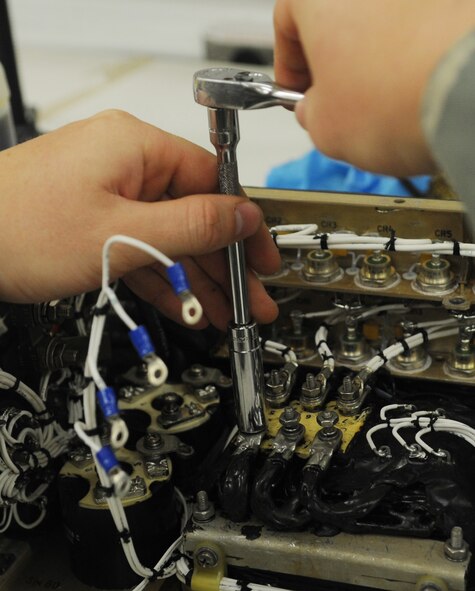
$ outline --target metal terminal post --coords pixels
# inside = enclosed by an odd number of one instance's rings
[[[208,108],[208,115],[210,139],[216,150],[217,154],[219,187],[221,192],[228,195],[238,195],[242,192],[239,183],[236,149],[240,137],[237,109],[254,109],[277,105],[291,105],[302,99],[303,95],[278,87],[267,75],[254,72],[242,71],[231,68],[213,68],[198,71],[194,77],[194,94],[196,102]],[[228,247],[228,260],[230,272],[234,318],[234,323],[230,328],[228,337],[237,413],[237,420],[240,431],[247,434],[259,433],[265,429],[264,398],[264,376],[262,358],[257,326],[252,322],[249,309],[245,254],[243,242],[236,242]]]
[[[463,532],[462,528],[458,526],[454,526],[451,531],[450,538],[446,542],[444,548],[444,553],[447,559],[458,562],[464,561],[467,559],[469,552],[468,544],[465,541],[463,537]]]
[[[207,492],[202,490],[197,493],[196,498],[196,502],[193,509],[193,519],[197,522],[207,522],[213,519],[215,515],[215,509],[213,504],[209,500]]]

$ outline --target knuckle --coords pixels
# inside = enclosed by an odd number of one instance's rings
[[[218,248],[222,239],[222,232],[223,230],[221,222],[220,210],[215,202],[208,200],[197,200],[192,202],[192,206],[189,215],[190,233],[197,249],[204,252],[208,252]]]
[[[125,111],[118,109],[108,109],[99,113],[91,118],[91,122],[99,126],[116,127],[122,127],[125,125],[129,125],[134,118],[133,116]]]

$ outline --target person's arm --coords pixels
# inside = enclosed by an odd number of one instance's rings
[[[279,254],[264,224],[261,210],[243,197],[226,197],[214,194],[217,185],[216,158],[205,150],[119,111],[110,111],[88,119],[71,124],[59,130],[0,153],[0,301],[37,302],[61,298],[97,288],[101,282],[101,251],[104,243],[112,234],[125,234],[144,241],[184,264],[194,293],[201,301],[205,316],[198,328],[205,326],[208,321],[224,330],[232,316],[223,247],[237,240],[246,239],[247,255],[255,272],[267,274],[277,271],[280,264]],[[164,270],[142,252],[120,245],[111,250],[111,273],[114,278],[122,277],[138,295],[158,306],[167,315],[177,320],[181,318],[181,306],[165,278]],[[251,311],[258,322],[272,321],[277,314],[277,308],[251,269],[248,273]]]
[[[433,72],[425,93],[422,112],[422,124],[430,148],[435,159],[460,197],[464,199],[468,213],[475,228],[475,31],[461,39],[444,57]]]
[[[278,0],[275,9],[275,70],[277,82],[307,93],[297,112],[299,120],[309,132],[316,146],[330,156],[347,161],[364,169],[400,176],[430,172],[435,166],[420,123],[421,102],[431,73],[445,53],[464,35],[475,28],[475,5],[471,0]]]

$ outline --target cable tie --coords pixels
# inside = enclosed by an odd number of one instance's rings
[[[385,364],[389,361],[382,350],[380,350],[375,354],[378,356],[383,360],[384,364]]]
[[[89,436],[91,437],[95,436],[99,436],[101,434],[101,430],[97,425],[95,428],[87,429],[84,430],[84,433]]]
[[[326,354],[322,354],[320,355],[323,361],[328,361],[326,360],[334,359],[334,357],[331,353],[330,355]]]
[[[427,333],[426,329],[422,328],[419,328],[417,332],[418,332],[422,335],[424,344],[426,347],[429,343],[428,333]]]
[[[413,426],[418,428],[420,429],[422,428],[420,422],[420,418],[423,418],[420,416],[416,416],[418,417],[414,417],[410,422]]]
[[[316,345],[316,349],[318,350],[322,344],[327,344],[327,340],[325,339],[321,339]]]
[[[239,587],[240,587],[240,591],[252,591],[249,583],[248,583],[244,581],[237,580],[236,582]]]
[[[406,340],[404,339],[396,339],[396,342],[400,344],[403,348],[403,352],[406,354],[410,352],[410,348]]]
[[[148,577],[149,582],[153,582],[157,580],[160,576],[160,571],[158,571],[153,568],[150,570],[152,571],[152,575]]]
[[[318,237],[320,237],[320,249],[323,250],[328,250],[328,239],[329,235],[327,234],[322,234]]]
[[[99,307],[95,306],[92,311],[92,315],[95,316],[101,316],[106,315],[111,305],[109,301],[108,301],[103,304],[103,305]]]
[[[282,356],[284,356],[291,351],[292,351],[291,347],[287,347],[281,351]]]
[[[265,350],[265,346],[268,340],[269,339],[262,339],[261,342],[261,347],[264,351]]]
[[[173,555],[164,563],[164,565],[158,570],[151,568],[152,574],[148,579],[151,582],[153,582],[159,578],[162,577],[168,567],[174,562]]]
[[[5,388],[4,391],[5,393],[9,392],[14,393],[18,393],[19,388],[21,381],[20,379],[16,378],[15,377],[15,381],[12,387],[8,388]]]
[[[278,234],[276,231],[271,231],[270,234],[277,248],[279,248],[279,246],[277,242],[277,238]]]
[[[454,239],[452,240],[453,244],[453,252],[452,254],[456,256],[460,256],[461,253],[460,248],[460,242]]]
[[[83,396],[79,394],[70,394],[69,396],[69,400],[74,402],[83,400]]]
[[[324,321],[319,325],[319,329],[320,327],[325,328],[328,330],[330,329],[330,325]]]
[[[435,414],[431,414],[429,417],[429,428],[430,428],[433,433],[435,430],[434,426],[437,421],[439,417]]]
[[[390,238],[386,244],[385,243],[384,249],[388,251],[394,251],[396,250],[395,246],[396,238],[396,234],[394,229],[390,229]]]
[[[75,312],[73,316],[74,319],[77,320],[83,318],[83,316],[82,312]]]
[[[118,532],[120,538],[122,542],[126,544],[131,542],[131,536],[132,538],[130,531],[126,528],[121,531]]]

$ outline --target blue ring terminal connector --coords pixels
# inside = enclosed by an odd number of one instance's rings
[[[103,414],[106,419],[118,416],[119,414],[119,410],[117,402],[117,398],[114,389],[111,387],[107,387],[97,392],[97,397]]]
[[[120,466],[119,462],[114,453],[111,447],[107,445],[107,446],[102,447],[96,456],[101,466],[108,475],[109,473]]]
[[[129,337],[133,345],[139,356],[143,359],[150,355],[155,354],[155,349],[148,332],[146,328],[141,325],[136,328],[136,329],[129,331]]]
[[[178,262],[171,266],[167,268],[167,274],[170,281],[174,290],[176,295],[179,295],[185,292],[190,292],[190,285],[183,266],[182,264]]]

